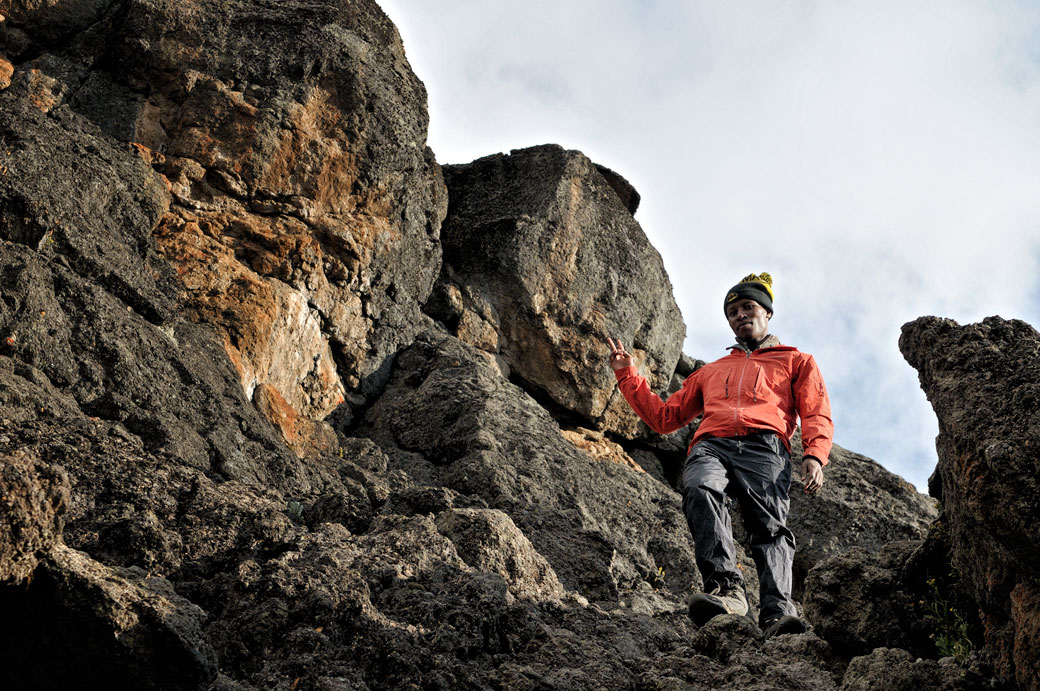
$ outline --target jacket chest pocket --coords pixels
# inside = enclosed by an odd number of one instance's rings
[[[770,363],[759,364],[755,363],[749,367],[745,377],[743,391],[754,402],[768,401],[779,402],[782,398],[780,391],[785,380],[785,374],[782,368],[775,367]]]
[[[763,375],[763,371],[761,367],[755,366],[752,386],[751,390],[752,400],[757,402],[758,398],[759,386],[762,380]]]
[[[711,374],[710,380],[706,383],[705,392],[707,399],[726,399],[735,398],[738,392],[738,387],[740,371],[738,367],[729,366],[719,369]]]

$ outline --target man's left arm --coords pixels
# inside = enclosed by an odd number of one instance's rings
[[[796,408],[801,421],[803,450],[802,474],[805,492],[812,493],[819,489],[823,482],[823,467],[828,463],[829,455],[832,446],[834,430],[829,399],[823,379],[815,360],[811,355],[803,354],[799,364],[797,376],[793,386]]]

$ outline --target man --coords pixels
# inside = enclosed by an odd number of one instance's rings
[[[798,633],[806,631],[791,599],[794,536],[786,526],[791,478],[790,441],[800,417],[804,452],[801,468],[804,493],[814,493],[821,487],[833,437],[830,406],[823,380],[812,356],[782,344],[769,331],[774,296],[770,274],[748,275],[725,294],[724,313],[737,340],[729,355],[696,370],[666,402],[650,390],[647,381],[635,371],[632,358],[619,341],[608,338],[611,364],[624,397],[643,421],[660,434],[672,433],[700,416],[702,420],[692,440],[682,474],[683,509],[694,538],[696,559],[706,590],[691,597],[689,614],[699,626],[718,614],[748,614],[743,578],[737,566],[731,525],[726,503],[727,493],[735,497],[742,512],[760,582],[761,604],[759,622],[767,638],[782,633]]]

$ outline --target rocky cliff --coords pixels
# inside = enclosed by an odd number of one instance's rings
[[[571,688],[972,688],[1002,681],[1036,689],[1036,613],[1029,524],[1029,432],[1014,408],[987,403],[1012,385],[1027,396],[1029,368],[1013,369],[1013,356],[1036,358],[1036,334],[988,342],[1008,326],[997,321],[973,341],[945,322],[926,322],[905,336],[940,418],[942,524],[931,501],[871,460],[836,446],[823,492],[794,499],[792,522],[800,543],[795,586],[814,631],[765,641],[752,620],[725,616],[695,630],[685,615],[685,598],[701,585],[673,480],[689,431],[661,438],[640,425],[620,399],[605,361],[605,335],[623,335],[658,391],[671,391],[700,363],[680,352],[684,327],[660,258],[634,219],[639,196],[620,175],[560,146],[543,146],[442,168],[426,144],[426,100],[393,26],[371,0],[282,0],[278,2],[130,0],[0,0],[0,603],[0,687],[15,689],[83,687],[178,689]],[[928,616],[935,597],[949,598],[968,616],[964,652],[941,659],[949,626]],[[753,565],[740,553],[754,592]]]
[[[1035,414],[1040,403],[1040,333],[1024,322],[989,318],[978,324],[962,326],[953,321],[929,317],[905,325],[899,345],[907,360],[919,371],[921,384],[939,418],[938,446],[940,462],[930,481],[930,491],[940,499],[951,567],[957,573],[971,602],[977,606],[987,647],[994,652],[1001,676],[1016,679],[1022,688],[1040,689],[1040,553],[1037,549],[1040,520],[1040,431]]]

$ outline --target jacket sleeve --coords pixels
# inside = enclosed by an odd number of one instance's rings
[[[801,421],[803,447],[805,456],[812,456],[820,460],[823,465],[827,465],[830,451],[832,446],[834,429],[829,399],[823,379],[815,360],[811,355],[805,354],[800,361],[796,377],[792,385],[795,399],[796,408]]]
[[[698,371],[691,374],[685,381],[682,388],[664,401],[651,390],[646,379],[638,374],[634,366],[615,371],[619,387],[626,400],[637,414],[651,429],[661,434],[667,434],[683,427],[703,412],[703,401],[698,383]]]

